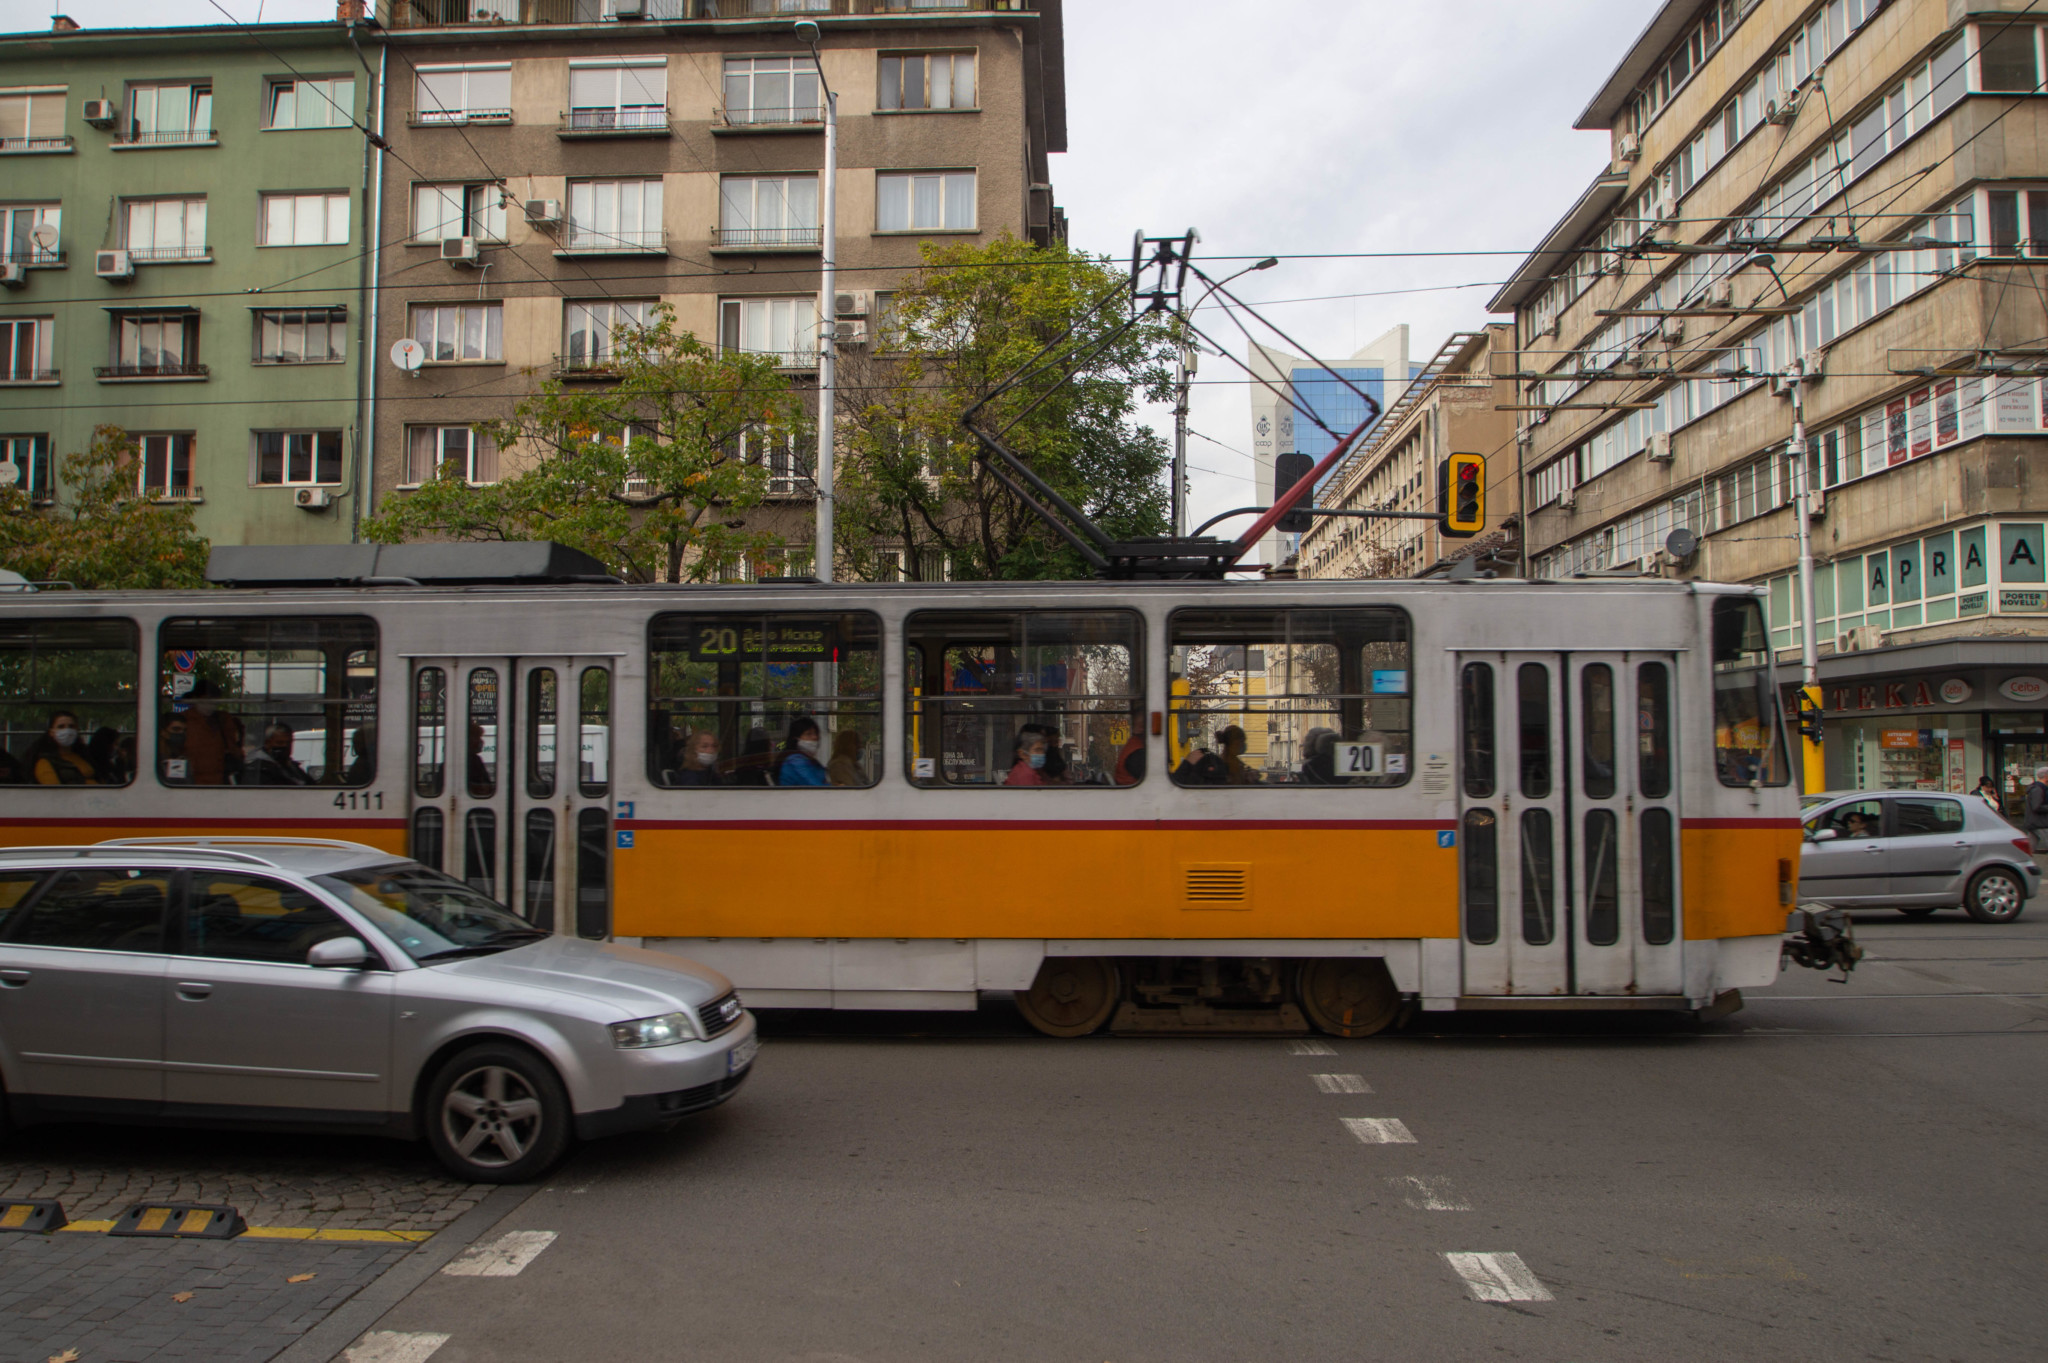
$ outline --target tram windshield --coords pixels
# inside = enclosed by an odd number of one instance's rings
[[[1716,762],[1718,779],[1724,786],[1785,786],[1789,781],[1789,767],[1772,676],[1770,646],[1760,603],[1752,597],[1722,597],[1715,600],[1712,612],[1712,655]]]

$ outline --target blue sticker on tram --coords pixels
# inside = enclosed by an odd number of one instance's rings
[[[618,830],[617,835],[617,848],[622,849],[631,849],[634,845],[634,832],[630,830]]]
[[[1456,834],[1454,830],[1438,830],[1437,835],[1437,845],[1441,848],[1450,848],[1455,846]]]
[[[618,800],[616,817],[621,820],[632,820],[635,816],[635,802],[628,800]]]
[[[1372,675],[1372,693],[1377,694],[1407,694],[1407,674],[1405,670],[1397,669],[1374,669]]]

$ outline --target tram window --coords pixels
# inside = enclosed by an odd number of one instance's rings
[[[98,620],[0,621],[0,784],[125,785],[133,780],[136,766],[139,633],[134,623],[121,619]]]
[[[159,631],[161,730],[167,743],[158,768],[163,783],[174,786],[366,786],[374,781],[378,640],[376,623],[361,617],[299,617],[168,619]],[[183,728],[182,757],[168,752],[170,734]]]
[[[495,811],[487,808],[472,808],[465,814],[464,829],[463,878],[472,888],[489,897],[496,898],[497,817]]]
[[[1484,808],[1467,809],[1462,822],[1461,841],[1465,907],[1466,939],[1475,944],[1491,944],[1497,940],[1499,929],[1497,823],[1494,811]]]
[[[1671,811],[1664,808],[1649,808],[1642,813],[1640,824],[1643,938],[1650,945],[1670,944],[1675,934],[1675,883]]]
[[[878,779],[881,750],[879,619],[870,613],[662,614],[650,625],[649,781],[666,788],[869,787]]]
[[[586,806],[577,812],[577,839],[576,924],[578,935],[594,940],[606,938],[610,934],[609,851],[610,828],[606,809]]]
[[[922,787],[1120,787],[1134,784],[1144,776],[1142,620],[1132,611],[929,611],[914,613],[906,623],[906,755],[909,780]]]
[[[444,839],[445,821],[441,809],[426,806],[415,811],[411,827],[410,854],[412,859],[435,870],[444,869]]]
[[[1551,744],[1550,673],[1546,665],[1530,662],[1518,668],[1517,687],[1521,794],[1528,798],[1545,798],[1551,793]]]
[[[1790,778],[1772,672],[1769,640],[1760,603],[1755,598],[1727,596],[1714,600],[1711,617],[1716,769],[1721,784],[1734,787],[1786,785]]]
[[[1288,785],[1399,786],[1408,780],[1411,732],[1410,629],[1406,613],[1384,606],[1349,609],[1189,610],[1175,612],[1170,622],[1169,768],[1176,784]]]
[[[1660,799],[1668,797],[1671,789],[1671,742],[1669,672],[1665,664],[1652,662],[1638,666],[1638,793],[1647,798]]]
[[[556,827],[554,811],[548,809],[529,809],[524,816],[524,916],[533,926],[551,931],[554,925],[555,883],[555,847]]]
[[[1591,945],[1613,945],[1619,938],[1618,823],[1612,809],[1596,809],[1588,812],[1585,823],[1586,935]]]
[[[1496,777],[1495,756],[1496,748],[1493,668],[1485,663],[1469,663],[1462,669],[1460,707],[1461,718],[1463,787],[1467,797],[1486,798],[1494,794]]]
[[[445,672],[440,668],[428,667],[419,669],[415,679],[414,694],[415,761],[414,774],[415,793],[422,798],[439,798],[444,790],[447,712]]]
[[[1522,811],[1520,829],[1522,881],[1522,935],[1528,945],[1546,945],[1553,939],[1556,921],[1552,815],[1548,809],[1532,808]]]
[[[525,747],[526,755],[526,786],[528,797],[536,799],[552,798],[555,790],[557,753],[560,731],[558,721],[558,677],[552,668],[534,668],[528,674]]]
[[[474,668],[468,673],[466,715],[466,788],[470,798],[489,799],[496,795],[500,745],[498,672],[493,668]]]
[[[609,668],[588,666],[581,674],[579,690],[580,703],[578,774],[579,792],[586,797],[602,797],[608,789],[611,722],[611,678]]]
[[[1581,671],[1581,713],[1579,719],[1581,729],[1582,791],[1590,799],[1610,799],[1616,792],[1614,674],[1609,664],[1587,664]]]

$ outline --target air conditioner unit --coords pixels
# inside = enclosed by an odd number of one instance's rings
[[[1819,520],[1825,517],[1827,503],[1827,494],[1823,488],[1815,486],[1808,490],[1808,520]]]
[[[839,291],[834,294],[836,314],[841,317],[865,317],[870,311],[871,295],[866,291]]]
[[[325,509],[332,505],[333,495],[329,489],[318,487],[303,487],[296,490],[294,496],[295,505],[301,509],[312,510]]]
[[[476,238],[465,236],[445,239],[440,242],[440,257],[443,261],[475,268],[480,262],[480,255]]]
[[[0,262],[0,286],[17,289],[24,287],[28,280],[27,268],[24,264],[16,262]]]
[[[1732,307],[1732,281],[1724,277],[1713,281],[1709,285],[1705,295],[1705,304],[1710,307]]]
[[[1677,344],[1683,341],[1685,333],[1684,320],[1677,317],[1667,317],[1662,320],[1659,330],[1662,340],[1668,344]]]
[[[1646,576],[1661,576],[1661,561],[1659,553],[1654,552],[1641,556],[1637,562],[1637,571]]]
[[[1568,486],[1561,490],[1556,503],[1563,509],[1570,510],[1575,506],[1576,496],[1575,487]]]
[[[1764,117],[1766,123],[1780,125],[1788,125],[1796,119],[1802,103],[1800,92],[1795,91],[1786,93],[1782,98],[1766,101]]]
[[[562,218],[561,201],[536,199],[524,201],[523,208],[525,221],[530,225],[539,226],[551,226],[559,223]]]
[[[1781,371],[1773,374],[1771,382],[1771,390],[1774,395],[1782,396],[1790,394],[1793,390],[1796,381],[1790,372]]]
[[[1617,141],[1615,150],[1614,161],[1617,166],[1632,163],[1638,160],[1640,155],[1640,142],[1634,133],[1623,133]]]
[[[83,119],[88,125],[100,128],[112,127],[118,120],[117,105],[112,101],[101,99],[83,101]]]
[[[640,19],[646,17],[646,0],[612,0],[611,11],[613,19]]]
[[[1861,626],[1839,633],[1835,637],[1835,645],[1837,653],[1868,651],[1880,648],[1883,643],[1883,630],[1874,626]]]
[[[97,251],[95,259],[95,272],[99,277],[109,279],[131,279],[135,271],[129,251],[122,249]]]
[[[1645,449],[1649,459],[1660,462],[1670,462],[1673,457],[1672,435],[1668,432],[1653,432],[1646,443]]]
[[[870,337],[867,323],[861,320],[841,321],[836,322],[834,340],[841,345],[865,345]]]
[[[1805,352],[1803,374],[1807,382],[1816,382],[1824,376],[1825,350],[1817,349]]]

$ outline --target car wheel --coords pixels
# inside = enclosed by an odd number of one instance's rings
[[[456,1176],[472,1182],[513,1183],[537,1179],[561,1159],[569,1147],[573,1114],[566,1090],[552,1068],[531,1052],[509,1043],[474,1045],[448,1059],[435,1074],[426,1092],[422,1122],[429,1146],[443,1165]]]
[[[1909,917],[1920,918],[1928,916],[1937,911],[1936,906],[1915,906],[1911,907],[1899,907],[1897,911]]]
[[[2011,922],[2021,915],[2025,903],[2026,891],[2017,873],[2005,867],[1991,867],[1979,872],[1970,882],[1964,897],[1964,908],[1972,918],[1980,922],[1995,923]]]

